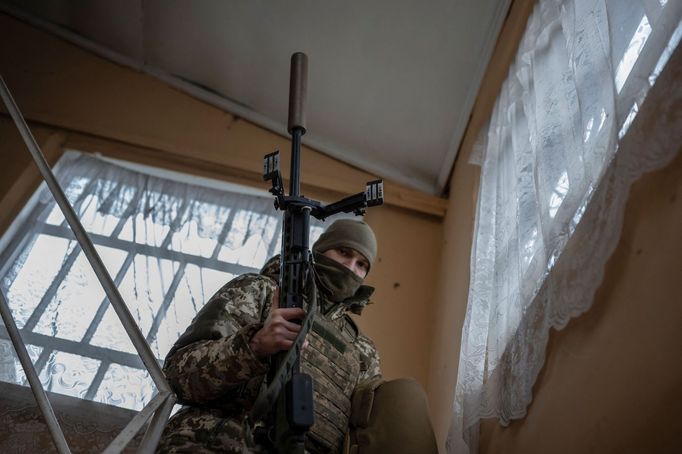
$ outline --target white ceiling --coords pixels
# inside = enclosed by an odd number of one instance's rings
[[[302,0],[274,1],[257,0],[205,1],[134,0],[58,1],[25,0],[10,2],[14,8],[82,35],[99,53],[185,87],[235,113],[280,133],[286,132],[290,54],[300,50],[308,55],[307,133],[303,141],[325,153],[376,174],[436,195],[444,189],[482,77],[511,0],[346,0],[342,1]]]

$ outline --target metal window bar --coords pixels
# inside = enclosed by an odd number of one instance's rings
[[[184,275],[188,261],[184,259],[179,261],[180,265],[166,294],[164,300],[155,317],[146,338],[149,343],[154,341],[160,326],[173,300],[176,291]],[[231,207],[226,220],[217,239],[216,245],[209,260],[216,264],[215,269],[224,270],[224,266],[218,265],[219,261],[217,259],[223,243],[229,232],[236,213],[237,209]],[[164,250],[170,247],[175,230],[180,224],[182,219],[186,214],[193,202],[185,200],[182,206],[173,222],[169,231],[160,248]],[[243,274],[244,271],[232,273],[235,274]]]
[[[151,416],[161,405],[166,400],[158,393],[147,406],[140,411],[109,445],[102,453],[111,453],[113,454],[122,451],[142,427]]]
[[[59,271],[46,291],[38,304],[29,317],[24,325],[23,330],[28,331],[32,331],[35,327],[49,305],[56,293],[60,284],[68,274],[72,267],[80,252],[74,245],[74,247],[62,264]],[[46,344],[33,366],[38,375],[47,364],[54,350]]]
[[[106,360],[120,365],[143,370],[144,366],[138,355],[109,348],[86,344],[76,341],[48,336],[40,333],[20,331],[25,344],[40,346],[54,350],[104,361]],[[0,339],[11,339],[6,328],[0,325]]]
[[[128,335],[155,384],[163,402],[160,408],[155,410],[140,447],[139,452],[153,452],[158,442],[176,398],[166,380],[150,348],[122,298],[90,239],[64,194],[12,97],[2,77],[0,75],[0,94],[43,178],[48,186],[108,297]],[[65,437],[29,357],[4,295],[0,290],[0,307],[2,317],[29,381],[33,392],[40,407],[59,453],[70,453]],[[107,452],[116,453],[121,452],[128,443],[110,444]],[[159,400],[152,400],[145,408],[152,403],[156,404]],[[151,413],[143,413],[149,417]]]
[[[24,325],[23,330],[33,330],[37,324],[46,309],[52,300],[54,298],[59,287],[70,271],[81,251],[78,248],[74,247],[62,264],[56,276],[42,297],[40,302]]]
[[[134,222],[134,216],[137,210],[138,205],[143,195],[146,191],[146,188],[138,188],[135,193],[128,206],[122,215],[117,225],[111,233],[110,237],[117,238],[120,234],[128,221]]]
[[[132,217],[136,210],[137,205],[141,199],[146,188],[138,188],[121,218],[112,232],[110,236],[115,238],[119,235],[129,218],[134,222]],[[109,300],[105,297],[100,304],[92,321],[81,340],[82,344],[89,344],[93,337],[109,306]],[[107,371],[113,362],[108,359],[102,359],[96,374],[93,379],[83,399],[92,400],[96,395],[97,391],[105,377]],[[132,245],[128,250],[125,260],[115,278],[114,282],[117,287],[120,285],[135,257],[136,253]],[[109,197],[112,197],[115,191],[112,191]],[[121,187],[119,183],[116,187]],[[138,433],[139,429],[133,433]]]
[[[109,302],[108,298],[104,297],[98,308],[94,317],[81,340],[81,344],[89,344],[95,333],[109,306]],[[96,394],[108,368],[111,364],[111,361],[103,359],[98,368],[98,370],[83,399],[92,399]],[[120,285],[130,266],[135,256],[134,252],[129,252],[114,280],[116,287]]]
[[[237,275],[258,271],[258,268],[232,263],[221,261],[192,254],[171,250],[145,244],[141,244],[130,241],[117,238],[112,238],[107,236],[94,233],[89,233],[90,240],[95,244],[126,251],[134,248],[136,254],[152,256],[161,259],[167,259],[171,261],[184,262],[205,268],[226,272]],[[37,232],[64,238],[68,238],[69,232],[68,228],[46,224],[37,227]]]
[[[235,217],[238,210],[235,208],[231,208],[223,225],[223,228],[220,233],[218,237],[216,242],[216,246],[210,258],[213,260],[217,260],[223,245],[228,235]]]
[[[186,214],[193,202],[191,202],[187,199],[184,199],[181,206],[178,210],[177,215],[169,225],[169,230],[160,246],[158,246],[162,249],[168,249],[171,245],[172,239],[177,229],[181,224],[183,218]]]
[[[37,373],[40,374],[42,370],[47,364],[54,350],[51,346],[45,345],[39,356],[33,366]],[[51,390],[52,380],[50,386],[48,390]]]
[[[89,344],[95,333],[109,306],[108,298],[105,296],[99,306],[93,319],[87,329],[81,340],[82,343]],[[126,257],[119,271],[116,276],[114,281],[116,286],[120,285],[123,279],[135,257],[134,253],[130,252]]]
[[[99,365],[96,373],[92,380],[92,382],[88,388],[85,395],[83,397],[84,400],[93,400],[96,396],[98,390],[101,384],[105,377],[107,371],[112,363],[110,360],[102,359]],[[155,395],[160,397],[160,394]]]
[[[92,194],[92,190],[94,186],[95,186],[99,183],[97,178],[92,178],[87,183],[85,187],[76,199],[73,204],[73,206],[80,206],[87,196]],[[61,221],[60,225],[66,227],[69,221],[65,218]]]
[[[96,330],[105,314],[109,304],[109,300],[105,297],[100,304],[92,321],[82,339],[81,342],[85,343],[89,343],[94,335]],[[120,233],[128,220],[134,213],[137,205],[142,196],[144,189],[138,189],[125,212],[112,232],[110,236],[116,238]],[[134,246],[131,244],[127,251],[126,257],[114,281],[117,287],[120,285],[135,257],[136,253]],[[97,241],[92,241],[97,245]]]
[[[173,279],[161,305],[154,318],[151,326],[146,337],[148,343],[154,342],[162,322],[165,317],[174,297],[176,291],[184,275],[186,267],[186,263],[181,261],[179,268],[175,274]]]
[[[39,304],[33,311],[21,330],[30,333],[42,316],[55,295],[58,287],[61,282],[70,270],[80,251],[74,248],[67,256],[62,265],[57,275],[53,280],[51,284],[45,292]],[[23,240],[8,248],[11,252],[8,259],[4,261],[4,265],[0,275],[5,275],[9,266],[13,264],[19,254],[28,247],[28,243],[36,239],[43,232],[38,228],[47,218],[51,212],[51,205],[42,206],[39,203],[33,210],[27,219],[32,219],[36,216],[38,220],[31,228],[31,233],[25,236]],[[52,342],[37,342],[36,345],[42,346],[43,350],[36,361],[33,366],[39,374],[55,350]],[[70,235],[59,236],[69,241],[73,241],[73,237]],[[9,338],[6,331],[0,331],[0,337]],[[93,180],[86,187],[84,193],[88,193],[88,188],[92,188]],[[75,348],[71,353],[79,354]],[[36,211],[43,210],[37,217]],[[64,228],[65,233],[70,234],[68,229]]]
[[[143,368],[142,364],[138,361],[134,362],[128,359],[129,354],[89,345],[92,338],[108,307],[108,300],[105,296],[93,319],[80,342],[68,340],[57,339],[22,329],[25,340],[29,343],[42,346],[43,350],[39,356],[34,366],[39,373],[43,369],[52,353],[56,350],[101,360],[100,369],[114,363],[136,368]],[[112,241],[112,238],[90,233],[91,240],[96,244],[129,251],[114,280],[116,286],[120,284],[135,255],[134,248],[144,248],[140,252],[159,257],[178,260],[182,263],[194,264],[203,268],[238,274],[255,271],[255,269],[217,260],[217,256],[220,249],[220,242],[216,247],[211,259],[187,254],[180,254],[175,251],[160,250],[153,246],[139,245],[126,240],[118,240]],[[34,234],[42,234],[67,239],[71,238],[69,228],[43,223],[51,208],[47,206],[40,222],[33,224]],[[178,274],[168,291],[161,310],[164,314],[168,308],[166,299],[174,293],[179,283]],[[95,393],[99,383],[98,376],[103,374],[106,370],[101,370],[94,378],[85,397],[87,399]],[[146,338],[151,342],[154,338],[161,321],[158,313]],[[229,231],[229,225],[234,220],[234,216],[238,210],[234,209],[228,215],[224,230],[221,234],[223,241]],[[0,326],[0,338],[10,339],[5,332]],[[14,250],[17,254],[22,250],[21,246]],[[128,220],[123,218],[120,225]],[[167,253],[174,256],[166,257]],[[277,245],[273,240],[272,245]]]
[[[36,240],[41,233],[39,226],[45,223],[52,210],[52,204],[44,205],[38,202],[32,209],[21,228],[31,230],[21,238],[14,239],[7,246],[2,255],[2,267],[0,271],[0,276],[5,276],[10,268],[14,263],[20,253],[30,247],[29,244]],[[29,333],[39,320],[58,288],[54,284],[62,281],[59,274],[45,293],[39,304],[33,311],[22,330]],[[38,374],[42,371],[55,349],[54,342],[42,342],[35,339],[27,342],[44,347],[33,366]],[[67,272],[71,267],[79,252],[74,249],[68,256],[59,271]],[[0,338],[11,340],[8,333],[4,328],[0,327]],[[62,349],[62,351],[75,354],[79,354],[79,349]],[[86,187],[82,193],[88,193],[94,182],[94,178]],[[65,235],[60,237],[73,242],[73,236]],[[36,222],[30,222],[33,218]]]
[[[33,367],[32,363],[15,322],[12,316],[11,311],[3,293],[0,290],[0,314],[13,344],[18,357],[27,377],[37,402],[44,417],[56,447],[60,454],[66,453],[70,453],[70,450],[46,394],[41,385],[38,375]]]
[[[169,288],[159,309],[155,315],[151,326],[146,337],[147,342],[151,343],[155,338],[162,321],[166,314],[169,307],[173,301],[174,295],[185,271],[186,266],[186,262],[183,260],[178,262],[179,267],[174,276]],[[193,203],[186,198],[180,207],[174,220],[171,222],[169,230],[159,249],[168,249],[171,245],[173,237],[177,229],[181,224],[182,220]]]

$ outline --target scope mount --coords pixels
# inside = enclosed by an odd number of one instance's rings
[[[310,209],[310,215],[322,221],[335,214],[343,212],[358,215],[365,215],[366,208],[383,204],[384,199],[383,180],[379,179],[367,182],[365,191],[352,195],[330,204],[326,205],[318,201],[301,196],[284,196],[284,186],[279,165],[280,159],[279,150],[264,156],[264,165],[263,180],[272,182],[272,186],[269,190],[275,197],[274,207],[279,210],[286,210],[290,207],[296,211]]]

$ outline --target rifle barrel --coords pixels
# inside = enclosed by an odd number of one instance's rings
[[[291,158],[290,181],[290,188],[289,192],[290,196],[300,196],[300,166],[301,142],[302,132],[300,128],[297,128],[292,131],[292,149]]]

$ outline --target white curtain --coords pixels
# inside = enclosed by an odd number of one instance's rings
[[[506,426],[510,420],[524,417],[532,398],[532,388],[543,363],[550,328],[562,329],[570,319],[588,310],[603,274],[604,265],[617,244],[630,184],[645,172],[665,166],[680,148],[682,121],[674,103],[680,100],[680,89],[673,89],[658,102],[656,117],[647,130],[629,130],[645,98],[680,40],[682,0],[540,0],[532,13],[516,57],[500,93],[476,158],[482,167],[471,262],[470,292],[463,330],[453,419],[448,438],[448,453],[477,452],[479,419],[493,417]]]

